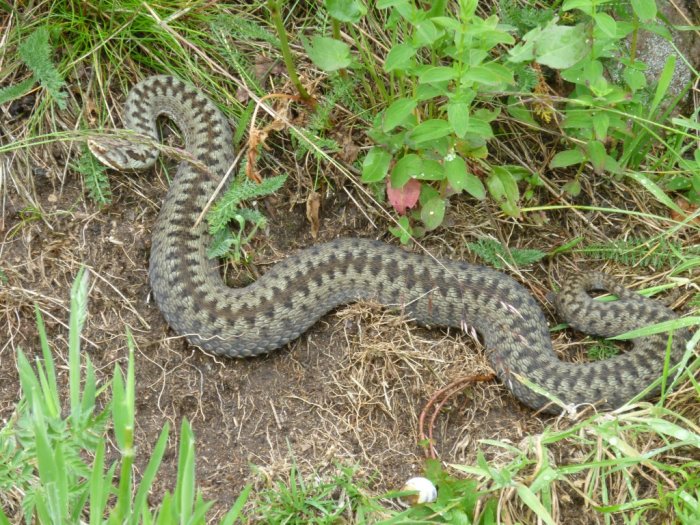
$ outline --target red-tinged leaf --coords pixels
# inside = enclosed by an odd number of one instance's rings
[[[403,187],[396,189],[392,187],[390,181],[387,181],[387,196],[389,201],[399,215],[404,215],[408,209],[412,208],[417,204],[420,194],[421,184],[418,180],[410,179]]]

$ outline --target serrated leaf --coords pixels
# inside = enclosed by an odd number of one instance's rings
[[[440,119],[429,119],[420,124],[410,132],[409,136],[410,140],[417,144],[421,144],[435,140],[448,135],[451,133],[452,129],[447,121]]]
[[[363,161],[362,180],[363,182],[368,183],[378,182],[384,179],[388,171],[389,165],[392,159],[391,155],[389,153],[378,147],[374,147],[369,152]]]
[[[412,99],[403,98],[397,100],[390,105],[385,112],[383,122],[382,128],[385,133],[390,131],[404,122],[408,116],[410,116],[417,105],[417,101]]]
[[[579,164],[585,160],[585,158],[581,150],[577,149],[567,150],[559,152],[553,157],[549,164],[550,168],[558,168],[570,166],[575,164]]]
[[[310,43],[304,41],[304,46],[310,58],[314,64],[324,71],[329,72],[335,71],[349,67],[351,65],[352,59],[350,52],[350,47],[345,43],[329,37],[316,36],[312,38]]]
[[[412,60],[416,53],[416,49],[411,44],[406,43],[393,46],[386,58],[384,65],[384,71],[389,72],[396,70],[404,70],[412,65]]]
[[[421,219],[428,231],[433,230],[440,226],[444,219],[445,209],[445,201],[440,197],[434,197],[424,204],[421,210]]]

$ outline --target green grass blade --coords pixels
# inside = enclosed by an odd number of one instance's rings
[[[90,525],[100,525],[103,519],[104,509],[109,491],[108,487],[110,486],[111,479],[107,479],[103,478],[105,446],[102,440],[98,445],[96,452],[91,475],[89,482],[90,488],[90,500],[89,521]]]
[[[649,110],[649,117],[651,120],[654,113],[665,96],[672,80],[675,67],[676,55],[670,54],[667,59],[659,78],[653,100]]]
[[[174,496],[174,500],[175,508],[178,512],[181,523],[188,522],[191,516],[195,498],[195,468],[194,445],[194,439],[191,427],[187,419],[183,419],[181,428],[177,480]]]
[[[49,345],[44,322],[39,307],[35,304],[35,312],[36,322],[44,363],[43,365],[46,373],[47,386],[42,385],[45,402],[50,403],[49,414],[53,417],[58,417],[61,413],[61,407],[53,358]]]
[[[237,520],[240,515],[252,489],[252,485],[248,483],[244,488],[232,507],[220,523],[220,525],[233,525]]]
[[[80,337],[87,314],[87,302],[89,274],[81,267],[71,289],[71,302],[69,328],[69,378],[71,413],[71,419],[74,429],[79,429],[83,427],[81,395]]]
[[[135,497],[131,515],[128,523],[132,525],[136,525],[140,516],[148,510],[147,503],[147,497],[151,488],[154,479],[160,466],[164,453],[167,447],[167,442],[169,434],[169,425],[167,421],[164,427],[151,454],[151,457],[140,481],[139,486]]]

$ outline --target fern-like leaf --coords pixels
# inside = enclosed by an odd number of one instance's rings
[[[0,88],[0,105],[23,96],[27,93],[36,82],[36,80],[33,76],[17,84],[16,84]]]
[[[75,167],[76,171],[83,175],[85,185],[88,191],[89,197],[100,206],[104,206],[110,203],[112,195],[111,188],[105,167],[85,148]]]
[[[65,82],[51,60],[52,50],[49,44],[49,30],[45,27],[40,27],[31,34],[19,47],[19,53],[22,60],[33,73],[35,77],[47,91],[56,102],[60,109],[66,109],[67,94],[61,89],[65,86]]]
[[[479,239],[477,242],[467,243],[468,247],[487,264],[497,269],[502,269],[505,265],[504,261],[507,261],[518,267],[528,265],[538,261],[547,255],[545,252],[533,249],[527,249],[513,248],[507,249],[500,243],[492,239]]]

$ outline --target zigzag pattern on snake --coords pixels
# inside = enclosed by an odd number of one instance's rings
[[[186,161],[180,163],[153,230],[149,275],[155,300],[171,328],[194,344],[214,353],[235,357],[253,356],[271,351],[295,339],[331,309],[351,301],[370,299],[401,308],[420,324],[463,328],[471,325],[482,336],[489,362],[500,379],[520,401],[532,408],[559,411],[547,398],[526,387],[518,378],[526,378],[570,406],[595,402],[604,409],[623,405],[659,377],[663,371],[668,335],[662,334],[634,340],[634,349],[607,360],[581,364],[562,362],[553,351],[546,318],[534,298],[513,278],[489,268],[450,260],[437,260],[372,240],[346,238],[308,248],[278,263],[252,284],[243,288],[229,288],[222,280],[215,261],[207,259],[206,249],[210,239],[205,221],[196,222],[210,196],[234,160],[231,129],[220,110],[195,88],[171,76],[154,76],[139,83],[129,92],[124,109],[125,127],[145,137],[95,139],[88,142],[91,150],[103,163],[119,171],[152,167],[158,155],[156,117],[164,115],[172,119],[184,135],[187,150],[206,170]],[[627,290],[605,275],[596,274],[574,278],[565,284],[555,300],[558,311],[575,328],[591,334],[609,337],[646,325],[678,317],[662,304]],[[674,334],[670,359],[672,364],[680,359],[690,332],[678,329]],[[586,291],[604,288],[620,298],[608,303],[595,302]]]

